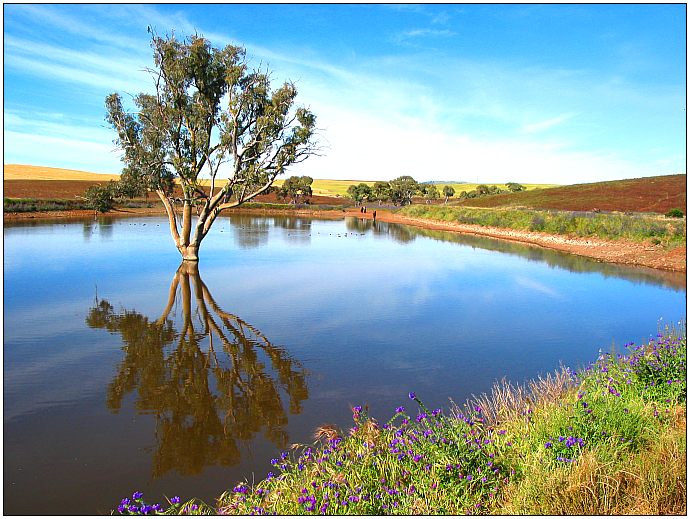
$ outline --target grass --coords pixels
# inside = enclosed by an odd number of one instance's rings
[[[298,515],[520,514],[525,515],[686,514],[686,332],[669,328],[645,345],[626,344],[625,354],[605,353],[576,373],[567,368],[522,387],[501,381],[490,394],[475,398],[461,406],[454,404],[448,412],[427,409],[415,393],[410,393],[409,409],[401,405],[385,424],[368,415],[366,407],[353,407],[353,427],[345,432],[328,425],[317,429],[314,443],[275,455],[274,470],[258,483],[240,482],[220,496],[213,507],[193,499],[183,503],[175,496],[165,507],[146,504],[140,492],[124,499],[118,508],[119,513],[145,513],[185,514]]]
[[[3,208],[5,212],[31,212],[54,211],[83,210],[90,210],[92,209],[85,200],[48,199],[24,198],[4,198]],[[117,206],[121,208],[129,208],[154,207],[153,203],[141,200],[129,200]]]
[[[400,210],[400,215],[466,224],[504,228],[526,231],[536,231],[554,234],[582,237],[596,237],[606,239],[617,239],[622,238],[640,242],[650,241],[655,244],[672,247],[686,244],[686,220],[639,214],[632,215],[617,213],[600,213],[580,211],[552,211],[525,209],[491,209],[445,206],[411,205]]]
[[[83,209],[90,209],[85,201],[74,200],[54,199],[17,198],[16,198],[4,198],[3,205],[4,212],[25,212],[48,211],[72,210]]]

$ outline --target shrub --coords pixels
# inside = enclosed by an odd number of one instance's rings
[[[95,211],[103,213],[110,211],[114,206],[115,201],[114,198],[114,190],[110,183],[109,185],[103,186],[95,185],[88,188],[84,195],[88,206]]]
[[[665,215],[665,216],[675,218],[683,218],[684,214],[682,210],[678,208],[673,208],[668,211]]]

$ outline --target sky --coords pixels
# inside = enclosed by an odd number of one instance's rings
[[[105,96],[119,92],[126,103],[137,92],[154,92],[152,78],[144,69],[153,65],[148,26],[160,35],[173,34],[180,39],[198,33],[218,48],[230,44],[245,46],[251,67],[269,69],[276,86],[289,79],[298,86],[297,102],[316,113],[321,154],[291,168],[286,175],[309,175],[316,179],[387,180],[409,174],[419,181],[511,182],[569,184],[686,172],[686,6],[682,4],[252,4],[248,5],[208,4],[4,4],[4,163],[37,165],[118,174],[123,167],[113,141],[115,134],[105,121]]]

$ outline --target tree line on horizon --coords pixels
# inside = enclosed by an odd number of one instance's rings
[[[401,206],[411,204],[414,196],[423,197],[428,204],[444,196],[444,204],[455,195],[455,187],[448,185],[443,186],[440,192],[436,185],[432,183],[419,183],[413,177],[405,175],[388,182],[378,181],[372,186],[365,183],[354,184],[348,187],[347,194],[358,205],[368,202],[376,202],[380,204],[388,202]],[[478,185],[473,191],[461,191],[458,195],[459,199],[474,198],[497,194],[517,192],[526,190],[525,186],[518,183],[508,182],[505,190],[495,185],[490,186],[483,184]]]

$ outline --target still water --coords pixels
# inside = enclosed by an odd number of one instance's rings
[[[199,270],[181,268],[164,220],[152,217],[10,224],[4,228],[4,513],[9,514],[107,514],[124,497],[140,489],[150,501],[161,501],[163,496],[200,497],[208,502],[241,479],[263,478],[271,468],[270,459],[293,443],[307,443],[318,424],[333,423],[344,429],[351,426],[350,406],[368,404],[373,415],[386,420],[413,390],[429,406],[446,408],[487,390],[502,376],[519,383],[564,365],[576,368],[596,358],[597,352],[654,336],[660,324],[685,320],[686,276],[602,264],[581,258],[504,242],[353,219],[331,221],[284,217],[262,218],[236,216],[220,219],[202,246]]]

